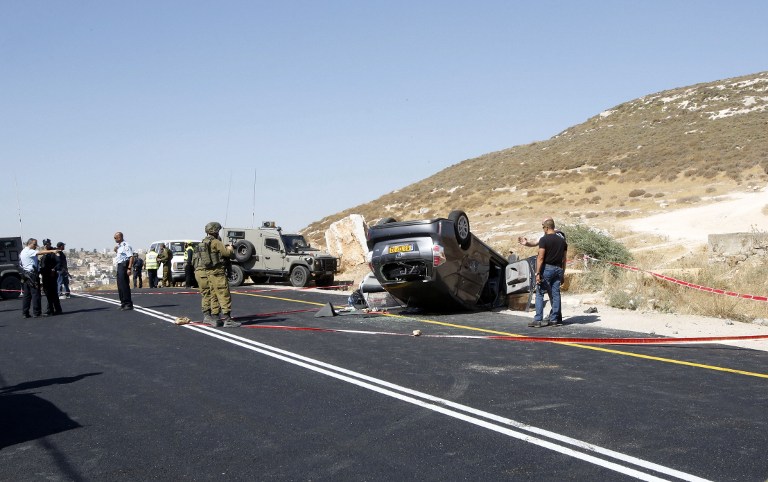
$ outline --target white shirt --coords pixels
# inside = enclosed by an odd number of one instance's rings
[[[128,261],[133,255],[133,251],[131,246],[127,244],[128,243],[124,241],[120,243],[119,242],[114,261],[115,265]]]
[[[37,256],[37,250],[26,247],[20,252],[20,264],[24,271],[29,273],[33,273],[39,270],[39,260]]]

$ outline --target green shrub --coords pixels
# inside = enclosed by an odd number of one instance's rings
[[[615,262],[625,264],[631,261],[632,257],[627,248],[620,243],[609,236],[582,224],[564,225],[560,228],[566,235],[568,243],[569,257],[580,257],[584,255],[604,261],[609,262]]]

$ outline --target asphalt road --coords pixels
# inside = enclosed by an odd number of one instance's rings
[[[515,335],[597,338],[627,337],[632,333],[591,329],[589,317],[567,320],[564,327],[528,329],[527,319],[491,312],[444,315],[361,314],[315,317],[328,301],[342,307],[347,298],[331,292],[300,291],[276,286],[244,289],[233,295],[234,315],[245,324],[241,328],[221,329],[172,323],[180,315],[199,320],[199,295],[179,289],[133,291],[136,311],[119,312],[113,293],[62,300],[64,315],[47,318],[21,319],[21,300],[0,301],[0,480],[495,480],[766,480],[768,476],[768,353],[718,344],[652,345],[601,345],[521,341]]]

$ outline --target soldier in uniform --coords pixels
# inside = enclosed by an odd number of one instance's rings
[[[227,279],[225,261],[232,256],[234,250],[231,245],[225,246],[219,236],[221,225],[217,222],[210,222],[205,227],[206,236],[198,245],[195,252],[193,262],[195,269],[195,274],[202,297],[202,309],[204,316],[203,322],[209,325],[217,327],[237,327],[242,324],[231,319],[231,296]]]
[[[165,244],[161,244],[160,252],[158,254],[157,261],[163,264],[163,268],[162,287],[168,287],[173,286],[173,282],[171,276],[171,267],[173,255],[169,248]]]

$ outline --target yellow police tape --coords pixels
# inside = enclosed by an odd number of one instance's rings
[[[729,368],[703,364],[673,359],[653,356],[618,350],[574,343],[562,342],[551,342],[555,344],[564,345],[607,353],[649,360],[698,368],[768,379],[768,374],[747,371]],[[420,318],[416,318],[388,313],[380,313],[381,316],[385,316],[410,320],[428,324],[432,324],[461,329],[511,337],[527,337],[524,335],[481,328]],[[321,306],[327,304],[302,300],[249,293],[231,292],[234,294],[265,298],[284,301]]]

